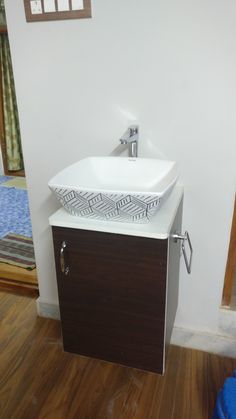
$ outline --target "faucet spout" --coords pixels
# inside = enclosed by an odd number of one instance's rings
[[[138,157],[138,147],[139,133],[139,129],[138,125],[131,125],[123,135],[120,139],[121,144],[129,144],[130,146],[130,157]]]

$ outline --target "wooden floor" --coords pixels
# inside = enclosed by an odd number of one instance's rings
[[[222,386],[224,380],[236,367],[236,361],[202,352],[171,346],[169,354],[165,377],[124,367],[63,352],[60,333],[60,325],[58,321],[40,318],[36,316],[35,299],[4,293],[0,293],[0,415],[1,419],[129,419],[210,419],[218,389]]]
[[[25,294],[38,295],[38,288],[37,271],[36,269],[30,270],[4,263],[0,263],[0,290],[6,290],[16,291],[20,294]]]

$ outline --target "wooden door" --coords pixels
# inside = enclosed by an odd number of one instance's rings
[[[228,254],[224,283],[222,302],[222,306],[230,307],[233,291],[234,279],[236,272],[236,198],[235,198],[233,215],[231,231],[230,238]]]

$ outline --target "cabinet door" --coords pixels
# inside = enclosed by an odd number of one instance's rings
[[[166,291],[167,256],[168,240],[160,240],[58,227],[53,227],[53,233],[61,319],[64,349],[68,351],[160,373],[163,372]],[[65,253],[65,262],[70,266],[68,275],[62,274],[59,257],[62,241],[67,241],[67,247]]]

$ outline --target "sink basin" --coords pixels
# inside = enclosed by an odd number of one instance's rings
[[[177,163],[172,161],[154,159],[138,158],[112,157],[90,157],[81,160],[74,164],[66,168],[60,172],[50,180],[49,185],[50,189],[54,192],[65,209],[73,215],[90,218],[111,221],[117,221],[141,223],[149,222],[151,217],[156,213],[164,199],[166,198],[174,186],[178,176],[178,170]]]

